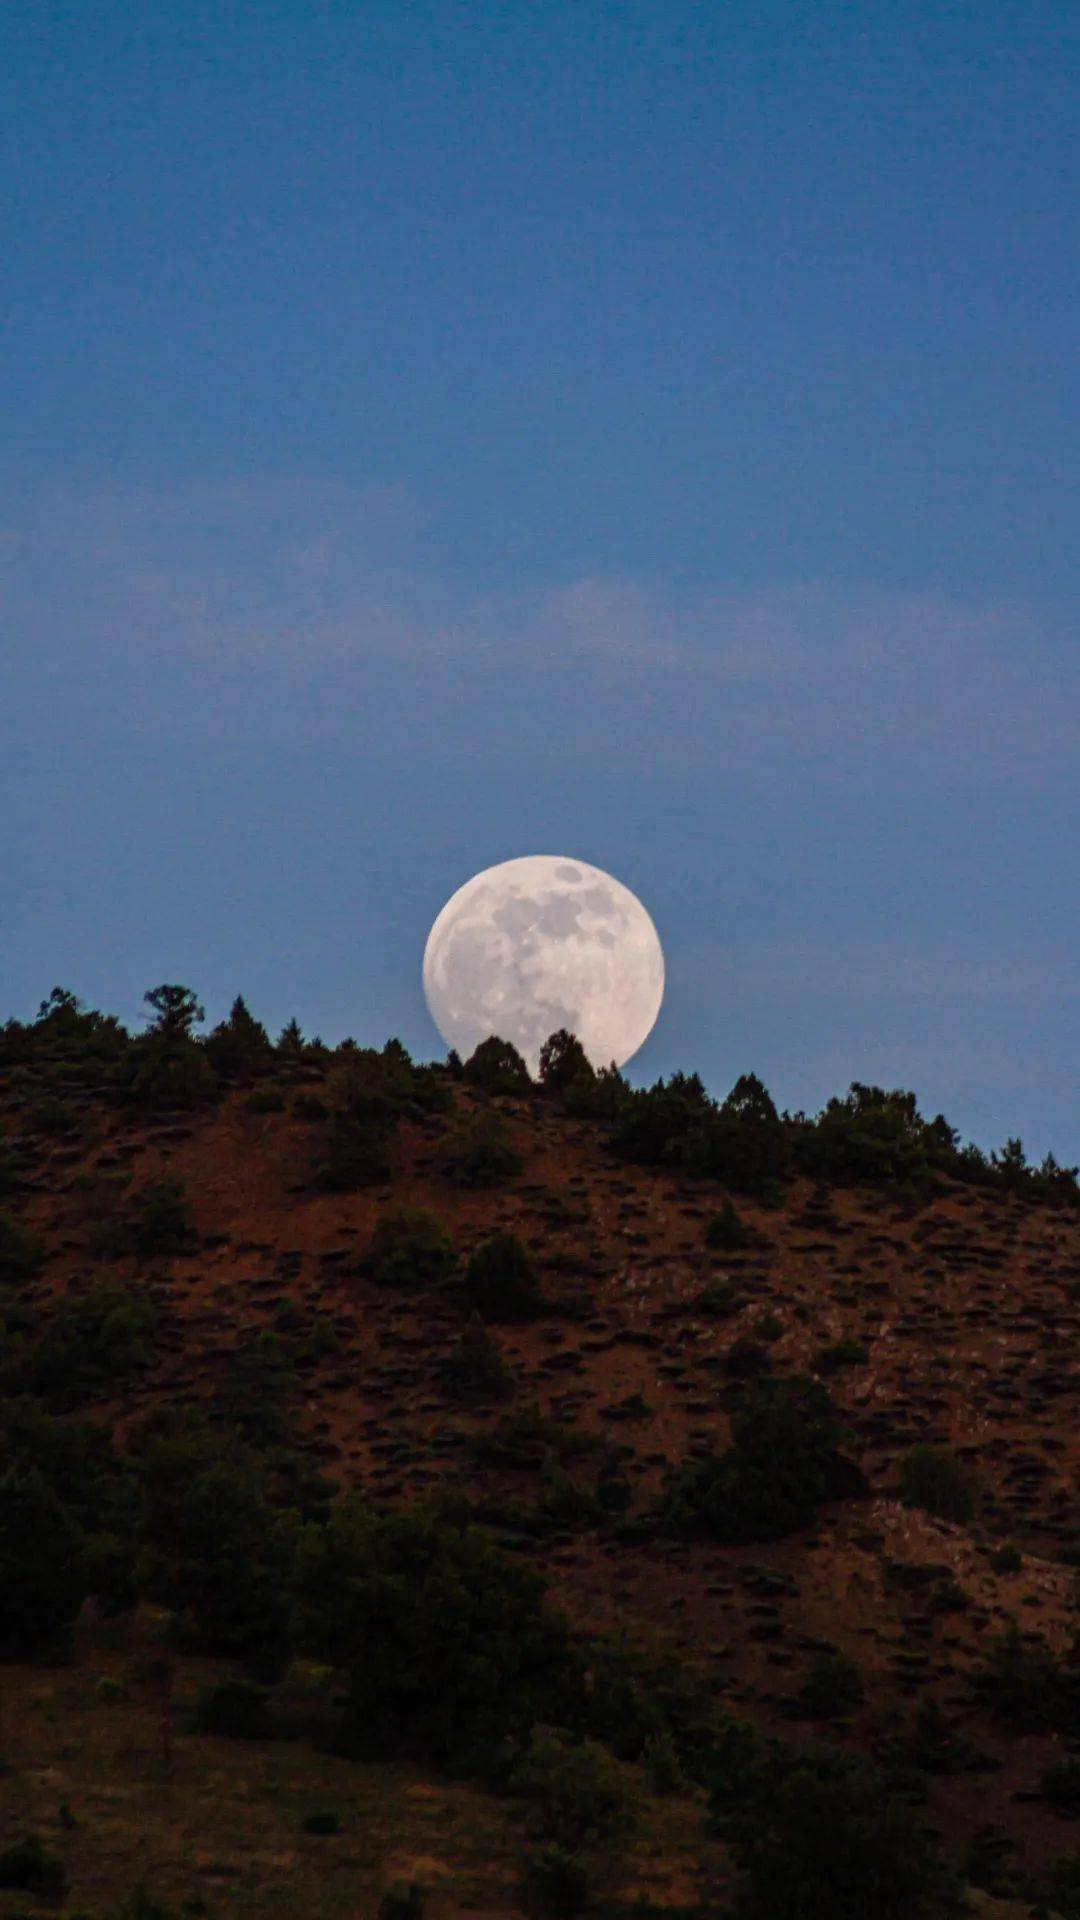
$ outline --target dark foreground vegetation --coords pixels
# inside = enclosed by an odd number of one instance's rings
[[[866,1502],[870,1489],[833,1384],[867,1362],[853,1338],[820,1344],[809,1372],[774,1367],[770,1352],[781,1328],[767,1312],[726,1349],[716,1404],[723,1436],[695,1446],[632,1513],[625,1449],[520,1402],[499,1333],[541,1320],[580,1325],[593,1309],[581,1279],[500,1226],[463,1259],[439,1216],[407,1199],[384,1205],[356,1270],[389,1302],[430,1301],[458,1317],[438,1378],[450,1405],[485,1416],[474,1451],[497,1469],[540,1476],[538,1499],[487,1508],[450,1481],[417,1504],[390,1505],[365,1488],[344,1491],[314,1465],[297,1417],[303,1380],[339,1348],[335,1323],[282,1302],[274,1323],[240,1340],[208,1400],[186,1407],[139,1394],[173,1339],[166,1269],[200,1249],[190,1193],[168,1173],[137,1182],[106,1154],[74,1179],[88,1267],[65,1293],[42,1293],[49,1251],[28,1216],[50,1154],[75,1153],[85,1097],[136,1125],[173,1126],[228,1099],[302,1124],[304,1191],[325,1195],[390,1191],[401,1130],[438,1126],[431,1166],[451,1189],[497,1196],[522,1170],[506,1117],[528,1102],[599,1129],[613,1164],[681,1173],[712,1188],[702,1246],[737,1273],[762,1238],[739,1209],[778,1210],[794,1185],[871,1191],[916,1212],[944,1189],[975,1189],[1076,1215],[1077,1170],[1028,1163],[1019,1140],[988,1156],[965,1145],[944,1118],[922,1119],[913,1094],[857,1085],[814,1117],[778,1113],[760,1080],[745,1074],[719,1103],[689,1074],[635,1092],[614,1069],[594,1071],[572,1034],[550,1037],[536,1084],[509,1043],[487,1040],[468,1061],[418,1067],[400,1044],[327,1047],[291,1023],[274,1043],[241,999],[205,1039],[195,994],[169,983],[149,992],[147,1030],[135,1035],[56,988],[33,1021],[0,1028],[0,1084],[8,1101],[0,1164],[0,1661],[72,1662],[88,1620],[132,1634],[160,1693],[165,1771],[177,1660],[227,1662],[197,1703],[197,1727],[226,1741],[282,1737],[288,1677],[306,1665],[333,1675],[331,1705],[303,1734],[318,1748],[477,1782],[516,1811],[521,1836],[517,1900],[526,1914],[558,1916],[604,1905],[609,1874],[649,1795],[690,1799],[705,1844],[719,1844],[732,1869],[720,1910],[750,1920],[930,1920],[962,1909],[961,1880],[994,1881],[975,1861],[948,1864],[925,1819],[926,1780],[956,1757],[930,1708],[915,1729],[877,1726],[870,1751],[855,1755],[834,1735],[864,1698],[859,1669],[826,1646],[789,1704],[790,1734],[764,1733],[727,1701],[717,1681],[667,1646],[575,1626],[532,1561],[536,1544],[589,1530],[600,1540],[751,1548],[812,1530],[824,1510]],[[1061,1743],[1043,1792],[1064,1814],[1079,1808],[1080,1638],[1063,1658],[1009,1629],[991,1639],[972,1697],[1000,1726]],[[897,1491],[910,1508],[962,1526],[976,1515],[980,1489],[949,1451],[925,1442],[908,1450]],[[19,1831],[0,1846],[0,1912],[55,1907],[68,1897],[59,1848],[49,1837]],[[1066,1920],[1080,1917],[1080,1858],[1063,1846],[1032,1893],[1052,1898]],[[696,1313],[720,1324],[743,1308],[736,1279],[723,1274],[697,1296]],[[417,1889],[387,1893],[380,1920],[419,1920]],[[167,1920],[170,1909],[148,1889],[133,1890],[127,1920]],[[649,1413],[634,1395],[612,1410],[621,1430]],[[308,1834],[333,1836],[334,1809],[314,1809]],[[935,1609],[965,1604],[937,1575]]]

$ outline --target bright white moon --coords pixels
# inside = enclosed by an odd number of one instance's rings
[[[664,957],[653,921],[634,894],[612,876],[584,862],[563,856],[535,855],[510,860],[478,873],[454,894],[437,917],[426,943],[422,981],[430,1012],[444,1040],[464,1057],[493,1033],[515,1044],[535,1074],[542,1044],[553,1031],[564,1027],[577,1035],[593,1065],[623,1064],[643,1044],[657,1017],[664,990]]]

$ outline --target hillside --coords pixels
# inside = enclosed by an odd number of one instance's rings
[[[1080,1795],[1076,1658],[1080,1214],[1066,1192],[928,1169],[926,1178],[838,1182],[790,1168],[779,1182],[620,1158],[609,1119],[548,1088],[497,1092],[427,1069],[387,1120],[385,1090],[351,1113],[366,1155],[348,1173],[326,1156],[353,1058],[306,1046],[217,1061],[215,1083],[179,1100],[135,1092],[115,1067],[122,1050],[63,1022],[47,1043],[12,1039],[0,1075],[8,1240],[0,1239],[8,1403],[37,1402],[59,1426],[90,1421],[136,1462],[162,1409],[184,1409],[257,1451],[279,1447],[381,1513],[451,1494],[517,1564],[537,1567],[573,1634],[674,1654],[694,1689],[768,1746],[829,1746],[874,1760],[981,1900],[1053,1893],[1064,1913]],[[465,1766],[436,1764],[422,1741],[381,1761],[327,1751],[334,1687],[325,1669],[299,1659],[260,1672],[279,1738],[239,1742],[192,1725],[191,1705],[223,1659],[174,1631],[159,1592],[138,1590],[135,1610],[90,1597],[54,1642],[1,1668],[7,1840],[34,1831],[68,1865],[71,1911],[114,1912],[142,1878],[168,1903],[198,1892],[212,1914],[354,1914],[405,1882],[423,1888],[431,1915],[514,1912],[528,1809]],[[607,1906],[726,1910],[737,1863],[689,1765],[664,1769],[620,1752],[642,1810],[634,1840],[580,1843]],[[732,1480],[709,1478],[747,1399],[811,1381],[843,1419],[829,1483],[794,1525],[777,1519],[716,1518]],[[497,1234],[512,1234],[530,1257],[533,1298],[513,1313],[469,1311],[469,1260]],[[297,1836],[305,1815],[326,1804],[342,1816],[341,1836]],[[156,1690],[171,1699],[171,1756],[161,1754]],[[462,1138],[488,1153],[478,1184],[459,1152]],[[26,1892],[0,1892],[0,1913],[25,1912]],[[450,1248],[424,1241],[426,1215],[440,1222]]]

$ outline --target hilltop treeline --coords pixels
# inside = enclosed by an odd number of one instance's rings
[[[1052,1154],[1032,1165],[1018,1137],[989,1155],[962,1137],[942,1114],[926,1120],[913,1092],[856,1083],[813,1116],[779,1110],[758,1076],[744,1073],[722,1101],[709,1094],[697,1073],[676,1073],[646,1089],[633,1089],[614,1067],[593,1069],[576,1037],[562,1029],[542,1049],[537,1082],[512,1044],[492,1035],[463,1063],[453,1051],[445,1063],[417,1066],[397,1039],[376,1050],[347,1039],[332,1049],[291,1020],[275,1041],[238,996],[227,1018],[203,1036],[204,1013],[194,992],[181,984],[161,984],[144,995],[149,1009],[145,1031],[133,1035],[113,1016],[88,1008],[69,990],[55,987],[30,1023],[11,1019],[0,1030],[0,1068],[35,1091],[34,1124],[43,1132],[64,1130],[63,1087],[81,1085],[138,1110],[165,1111],[200,1106],[240,1083],[266,1081],[254,1104],[279,1105],[281,1082],[330,1081],[328,1102],[309,1096],[309,1117],[327,1119],[320,1183],[334,1191],[385,1179],[394,1127],[405,1112],[445,1110],[455,1078],[495,1096],[551,1098],[570,1116],[594,1120],[607,1128],[612,1152],[628,1162],[708,1178],[767,1202],[778,1197],[784,1182],[803,1175],[823,1184],[886,1187],[918,1196],[949,1180],[1006,1191],[1051,1204],[1080,1205],[1079,1169],[1061,1165]],[[464,1180],[485,1185],[485,1166],[499,1158],[495,1130],[462,1142]]]

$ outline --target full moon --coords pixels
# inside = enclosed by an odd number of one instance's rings
[[[427,940],[423,962],[423,985],[428,1007],[444,1041],[466,1058],[483,1039],[495,1034],[515,1045],[535,1074],[542,1043],[561,1027],[576,1034],[593,1065],[623,1064],[643,1043],[655,1023],[664,991],[664,959],[653,920],[634,894],[612,876],[578,859],[551,855],[533,855],[506,861],[478,873],[453,894],[436,919]]]

